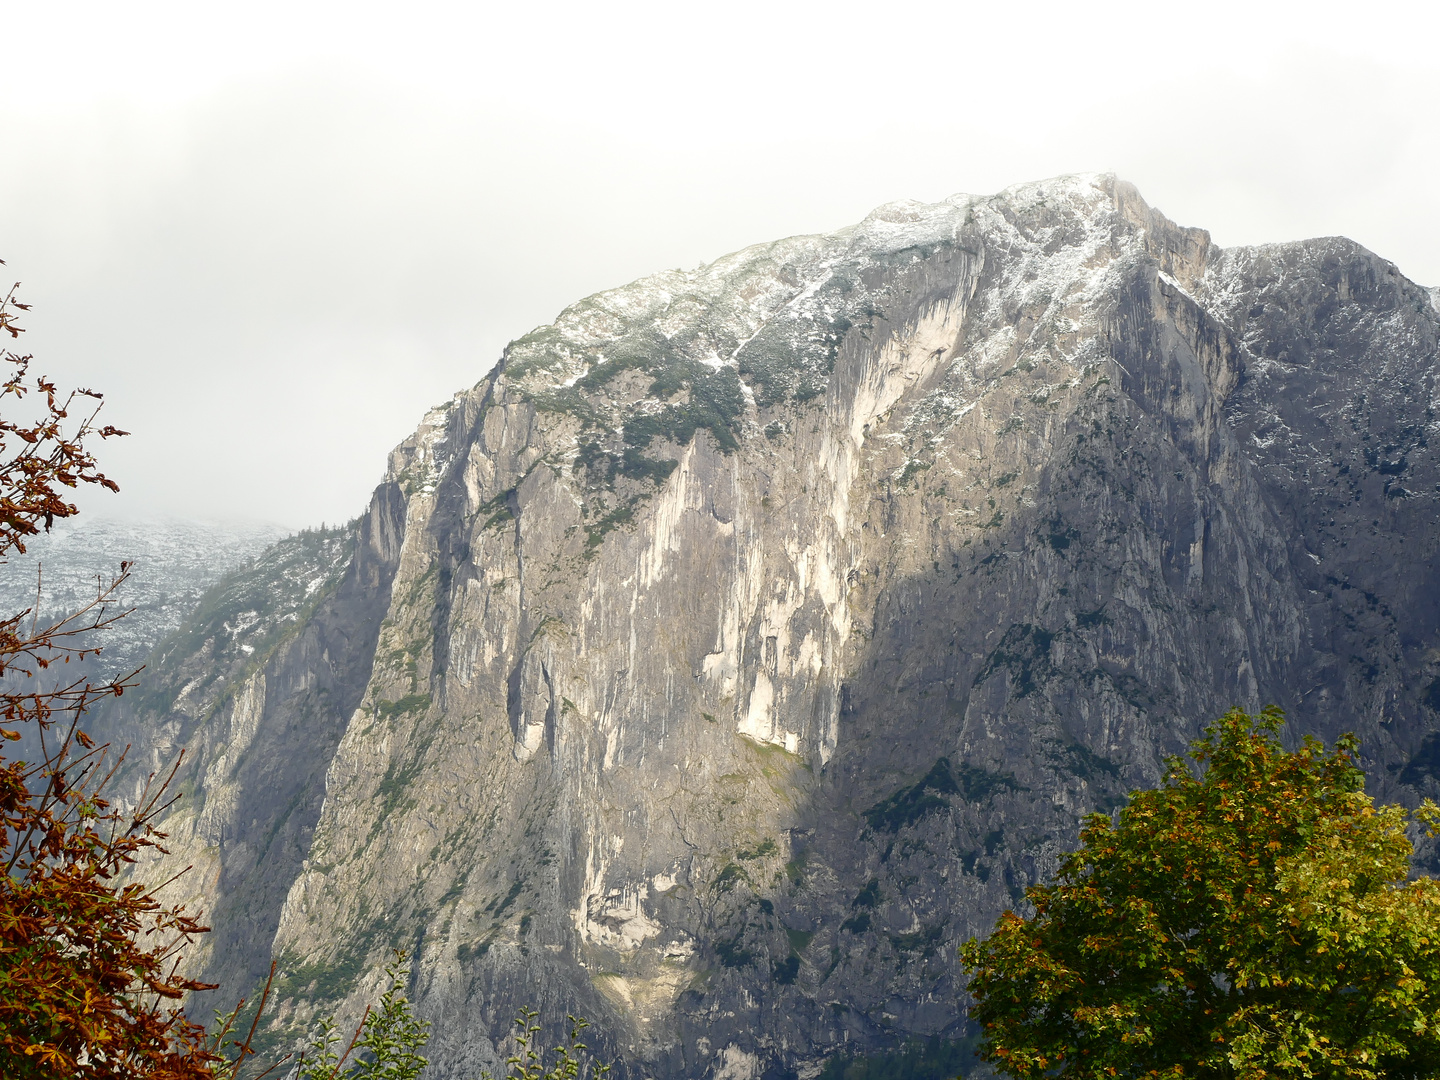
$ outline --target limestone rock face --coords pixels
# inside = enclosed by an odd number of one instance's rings
[[[267,639],[241,662],[223,631],[198,625],[161,665],[155,692],[113,723],[193,748],[172,859],[204,865],[217,931],[204,963],[239,994],[278,957],[286,974],[273,1037],[297,1033],[317,1010],[357,1015],[392,945],[414,952],[413,998],[434,1026],[430,1076],[459,1078],[499,1068],[515,1007],[535,1003],[548,1024],[576,1011],[596,1021],[594,1044],[630,1077],[809,1077],[834,1053],[873,1053],[914,1036],[963,1037],[965,996],[955,948],[1054,871],[1085,813],[1117,807],[1227,706],[1280,703],[1298,733],[1360,733],[1377,795],[1410,800],[1440,790],[1440,470],[1427,440],[1437,436],[1437,312],[1433,297],[1380,258],[1341,238],[1222,252],[1203,231],[1173,225],[1114,177],[1072,177],[933,204],[891,203],[848,230],[750,248],[692,272],[670,271],[585,300],[513,345],[491,376],[436,410],[392,456],[387,477],[354,533],[293,556],[310,570],[248,581],[278,597],[313,588],[312,603],[245,601]]]

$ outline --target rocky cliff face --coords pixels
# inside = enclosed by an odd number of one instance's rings
[[[176,638],[145,699],[113,723],[152,733],[153,761],[187,743],[194,753],[172,859],[202,867],[185,888],[208,899],[218,930],[201,966],[239,992],[278,956],[286,973],[273,1033],[297,1032],[316,1009],[356,1013],[391,945],[414,951],[414,999],[434,1025],[431,1076],[458,1078],[497,1068],[514,1008],[535,1002],[549,1023],[575,1011],[597,1020],[597,1045],[632,1077],[812,1077],[833,1054],[873,1054],[913,1036],[964,1036],[964,978],[954,948],[1053,871],[1084,813],[1116,807],[1225,707],[1276,702],[1291,712],[1291,734],[1360,732],[1377,795],[1411,800],[1440,790],[1440,471],[1427,441],[1437,434],[1437,313],[1433,297],[1383,260],[1341,238],[1222,252],[1203,231],[1174,226],[1115,178],[1084,176],[932,204],[892,203],[849,230],[751,248],[691,272],[668,272],[583,301],[512,346],[493,375],[430,415],[400,448],[359,527],[289,551],[290,575],[261,566]],[[230,629],[241,607],[252,614],[253,651]]]

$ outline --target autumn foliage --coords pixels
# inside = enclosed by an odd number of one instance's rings
[[[204,926],[157,899],[158,886],[126,880],[129,867],[165,839],[154,824],[168,803],[166,778],[152,779],[136,805],[123,807],[105,796],[122,757],[95,745],[80,726],[88,707],[131,686],[134,675],[101,682],[67,674],[96,652],[95,635],[116,619],[115,595],[128,570],[122,563],[118,577],[98,585],[93,602],[55,621],[40,620],[37,608],[0,619],[0,749],[24,743],[26,760],[0,758],[0,979],[0,1075],[9,1080],[70,1077],[104,1080],[208,1080],[223,1060],[207,1043],[204,1031],[179,1010],[184,994],[206,987],[179,974],[180,950]],[[97,467],[86,440],[125,434],[95,421],[101,395],[85,389],[62,395],[50,380],[29,375],[30,356],[1,352],[8,376],[0,387],[0,555],[24,551],[26,540],[77,512],[67,493],[84,484],[116,489]],[[26,309],[11,290],[0,302],[0,333],[18,339],[17,313]],[[31,421],[16,420],[28,409],[38,416]]]

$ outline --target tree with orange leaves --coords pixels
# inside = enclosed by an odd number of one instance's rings
[[[181,949],[206,927],[157,898],[159,887],[130,880],[127,871],[147,849],[164,849],[154,822],[171,803],[165,792],[170,778],[152,779],[134,807],[121,807],[104,796],[124,755],[110,755],[78,726],[89,707],[134,685],[134,674],[102,682],[58,673],[98,652],[93,636],[125,614],[114,607],[129,566],[121,564],[120,573],[83,608],[56,621],[39,619],[38,606],[0,621],[0,747],[25,740],[35,761],[0,759],[0,1000],[0,1074],[10,1080],[71,1077],[99,1080],[210,1080],[218,1071],[233,1072],[206,1033],[180,1010],[185,993],[210,988],[179,973]],[[66,495],[84,484],[118,490],[99,470],[85,440],[125,435],[116,428],[96,424],[101,395],[85,388],[63,395],[51,380],[29,375],[30,356],[0,351],[8,375],[0,392],[0,558],[78,510]],[[15,340],[23,330],[14,321],[23,309],[12,288],[0,303],[0,331]],[[33,423],[13,419],[29,402],[38,405]]]

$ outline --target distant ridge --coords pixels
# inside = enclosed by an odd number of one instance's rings
[[[98,578],[109,582],[123,561],[133,562],[133,569],[119,596],[120,605],[135,610],[104,635],[100,670],[114,675],[142,665],[149,651],[188,616],[206,589],[292,531],[279,525],[255,522],[220,522],[174,518],[120,519],[83,515],[58,521],[51,532],[30,540],[25,555],[12,555],[0,568],[0,611],[10,614],[35,605],[38,568],[43,573],[42,616],[71,612],[94,597]]]

